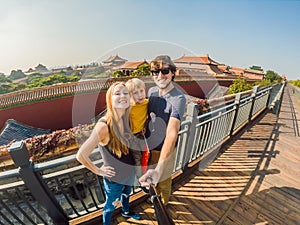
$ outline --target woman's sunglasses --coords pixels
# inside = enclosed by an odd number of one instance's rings
[[[160,71],[163,75],[165,75],[169,74],[170,70],[170,68],[162,68],[164,69],[151,70],[152,77],[153,76],[158,76],[159,74]]]

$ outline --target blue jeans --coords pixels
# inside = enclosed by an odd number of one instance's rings
[[[117,205],[121,202],[122,204],[122,211],[125,212],[129,212],[129,196],[132,190],[132,186],[130,186],[113,182],[108,181],[107,179],[103,179],[105,196],[106,196],[106,200],[103,209],[103,225],[109,225],[112,217],[112,214]]]

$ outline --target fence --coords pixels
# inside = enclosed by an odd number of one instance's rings
[[[21,141],[12,144],[9,151],[14,162],[18,168],[0,173],[0,224],[67,224],[71,220],[91,213],[101,209],[105,200],[101,180],[78,163],[74,155],[38,164],[34,164],[30,161],[28,152],[23,142]],[[188,164],[201,157],[207,154],[213,149],[219,146],[237,132],[244,126],[267,108],[279,104],[278,99],[281,99],[281,95],[285,85],[278,84],[277,86],[269,87],[259,90],[257,86],[249,93],[236,95],[234,101],[226,101],[224,106],[218,105],[218,107],[202,115],[198,115],[198,109],[196,104],[191,103],[187,105],[186,119],[181,124],[181,128],[179,134],[177,148],[176,161],[173,172],[184,170]],[[102,160],[98,152],[95,149],[92,155],[92,160],[101,166]],[[133,194],[140,191],[139,189],[134,189]]]

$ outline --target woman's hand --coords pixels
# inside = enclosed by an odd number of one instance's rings
[[[115,172],[113,167],[109,166],[104,166],[104,165],[99,168],[99,173],[98,175],[105,177],[111,178],[111,177],[115,176]]]

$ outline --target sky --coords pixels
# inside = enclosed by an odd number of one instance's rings
[[[187,55],[202,56],[207,54],[215,61],[233,67],[248,68],[254,65],[263,67],[264,71],[271,70],[281,75],[285,74],[288,80],[300,79],[300,0],[171,0],[37,0],[0,0],[0,72],[9,75],[12,70],[20,69],[25,72],[41,63],[48,68],[82,65],[94,62],[100,62],[115,54],[130,61],[150,60],[163,53],[169,55],[174,59]]]

